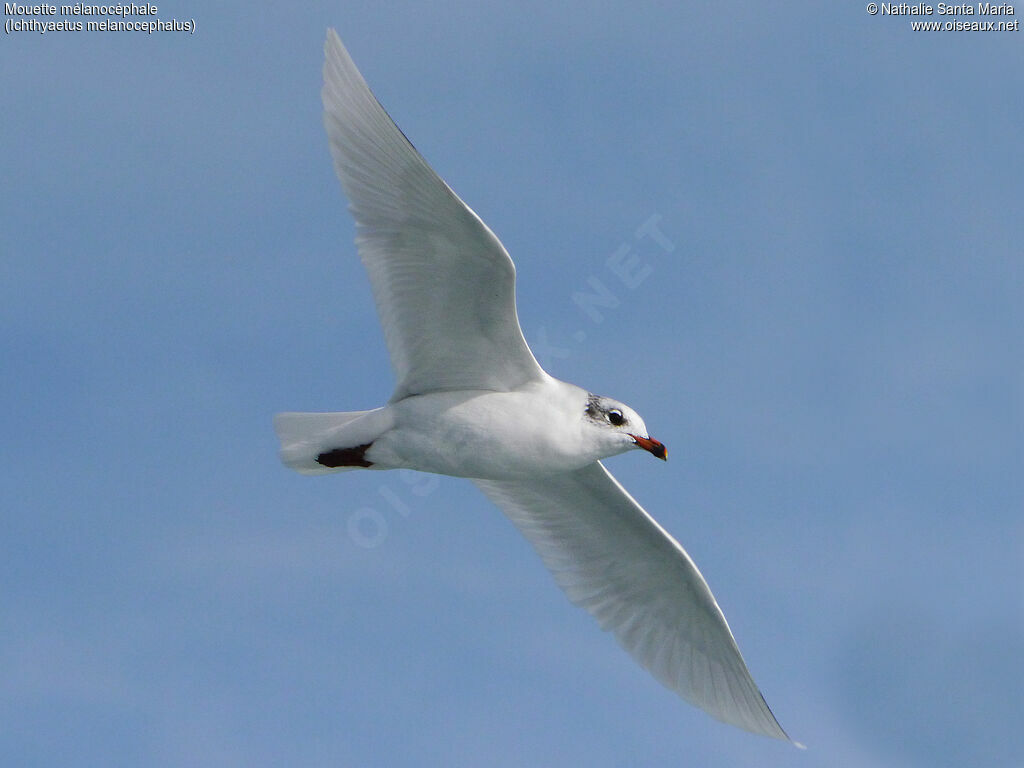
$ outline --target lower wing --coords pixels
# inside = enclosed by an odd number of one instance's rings
[[[769,708],[751,676],[726,621],[707,584],[688,554],[622,487],[599,462],[576,471],[524,480],[504,481],[476,480],[476,484],[500,507],[529,540],[572,601],[592,614],[604,630],[613,632],[621,645],[663,684],[719,720],[762,735],[789,740]]]

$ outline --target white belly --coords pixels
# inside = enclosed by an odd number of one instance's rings
[[[506,392],[464,392],[436,393],[408,398],[390,407],[394,414],[394,427],[379,437],[367,452],[367,458],[382,468],[405,468],[456,476],[493,479],[517,478],[577,469],[601,458],[584,450],[580,429],[583,414],[559,406],[559,402],[534,391]]]

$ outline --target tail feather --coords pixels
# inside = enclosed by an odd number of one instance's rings
[[[383,431],[378,423],[379,419],[373,417],[365,419],[372,414],[380,414],[384,409],[376,409],[368,411],[325,413],[280,413],[274,416],[274,428],[281,442],[280,457],[284,464],[298,472],[309,475],[322,474],[351,470],[358,467],[326,467],[316,460],[320,454],[334,449],[370,443]]]

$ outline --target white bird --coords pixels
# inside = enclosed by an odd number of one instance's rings
[[[522,336],[515,305],[515,266],[496,236],[429,166],[375,99],[333,28],[325,43],[323,102],[331,155],[356,223],[358,251],[369,276],[398,384],[388,404],[375,410],[343,413],[280,413],[274,418],[284,464],[304,474],[318,474],[362,468],[383,469],[404,468],[470,478],[503,510],[534,547],[570,599],[586,610],[665,686],[718,719],[758,734],[789,740],[754,683],[716,599],[688,554],[617,482],[599,460],[639,447],[664,460],[667,449],[650,435],[640,415],[622,403],[553,378],[540,367]]]

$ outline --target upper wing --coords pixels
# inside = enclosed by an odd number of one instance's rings
[[[398,381],[392,402],[412,394],[455,389],[481,389],[505,391],[546,375],[527,346],[517,319],[514,291],[516,269],[500,241],[470,208],[461,201],[412,146],[372,94],[334,30],[330,28],[326,38],[323,97],[326,128],[336,171],[349,200],[356,225],[358,250],[371,279],[375,300]]]
[[[590,612],[605,630],[612,631],[622,646],[663,684],[716,718],[752,732],[788,740],[751,677],[722,612],[703,577],[684,549],[646,513],[599,462],[579,470],[521,481],[474,481],[510,518],[531,543],[572,601]]]

